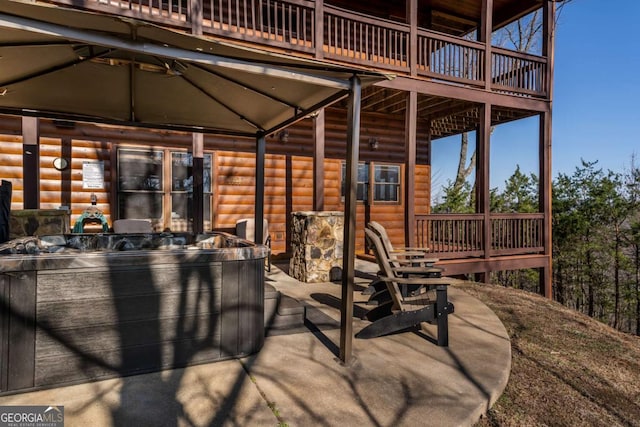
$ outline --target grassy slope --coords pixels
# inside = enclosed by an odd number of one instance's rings
[[[597,321],[533,294],[492,285],[465,284],[464,289],[488,305],[503,322],[512,340],[512,368],[509,382],[503,394],[486,416],[479,421],[478,426],[529,426],[595,425],[599,426],[640,425],[640,338],[623,334]]]

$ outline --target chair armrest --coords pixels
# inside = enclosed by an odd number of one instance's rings
[[[416,256],[420,257],[424,257],[427,253],[424,251],[409,251],[393,250],[390,255],[395,257],[399,256],[404,257],[416,257]]]
[[[436,258],[414,258],[402,259],[396,258],[392,258],[388,260],[390,261],[397,262],[401,264],[415,264],[420,263],[429,264],[433,265],[440,260]]]
[[[412,276],[414,277],[404,278],[400,277],[398,278],[394,278],[386,276],[379,276],[379,279],[388,282],[394,282],[398,284],[410,284],[431,286],[432,285],[451,285],[451,278],[436,278],[418,277]]]
[[[435,267],[419,267],[421,266],[412,267],[406,266],[408,267],[404,267],[390,268],[394,273],[401,274],[436,274],[441,273],[445,270],[443,268]]]
[[[430,248],[422,247],[397,247],[392,250],[392,253],[397,252],[416,252],[425,253],[430,252]]]

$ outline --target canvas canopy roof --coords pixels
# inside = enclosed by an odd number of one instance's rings
[[[0,4],[0,112],[16,114],[215,133],[253,136],[259,133],[270,133],[344,96],[350,88],[349,79],[356,74],[364,85],[390,77],[378,73],[287,56],[180,33],[127,17],[102,15],[76,10],[3,0]]]
[[[343,297],[341,305],[341,359],[346,362],[351,355],[356,199],[359,129],[360,92],[362,87],[392,76],[365,70],[287,56],[180,33],[126,17],[96,14],[82,11],[18,1],[0,0],[0,113],[172,129],[196,132],[251,136],[256,137],[256,194],[255,205],[256,235],[262,235],[265,135],[272,133],[349,94],[346,168],[348,189],[345,201],[345,238],[343,256]],[[194,229],[202,227],[202,217],[194,214]]]

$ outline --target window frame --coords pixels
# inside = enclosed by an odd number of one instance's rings
[[[366,180],[362,181],[358,180],[358,186],[364,185],[366,198],[357,198],[357,203],[373,205],[402,205],[403,201],[403,188],[404,184],[403,173],[404,169],[402,164],[389,162],[378,162],[360,161],[358,164],[358,172],[362,166],[366,166]],[[392,167],[397,168],[398,174],[398,183],[379,182],[375,181],[375,173],[378,166]],[[379,200],[375,199],[377,185],[395,185],[397,189],[396,192],[397,196],[397,200]],[[341,161],[341,181],[340,185],[341,197],[341,203],[345,202],[346,161]]]
[[[162,220],[164,212],[164,196],[165,192],[164,177],[165,172],[164,169],[165,154],[163,150],[157,150],[152,148],[132,147],[118,147],[116,156],[117,162],[116,191],[117,213],[119,219],[127,218],[136,219],[146,219],[158,221]],[[159,189],[130,188],[128,189],[123,188],[123,172],[127,172],[127,168],[123,166],[123,155],[125,151],[129,154],[134,152],[157,155],[160,159],[160,176],[158,179]],[[133,195],[135,194],[146,194],[155,195],[160,198],[159,217],[154,217],[151,215],[147,217],[140,216],[132,217],[126,214],[123,210],[121,195]]]
[[[185,189],[174,189],[175,178],[174,177],[174,154],[191,155],[191,166],[184,166],[188,169],[193,167],[193,157],[192,152],[188,150],[168,149],[168,154],[167,158],[168,164],[167,169],[169,173],[168,179],[170,183],[169,188],[166,195],[167,199],[169,216],[165,222],[171,228],[173,221],[185,221],[189,224],[188,214],[185,218],[181,217],[173,218],[173,209],[174,195],[186,196],[194,190]],[[204,215],[204,222],[213,224],[213,174],[214,152],[204,152],[204,159],[203,190],[203,195],[205,199],[205,214],[207,210],[206,204],[208,199],[209,208],[208,206],[209,216]],[[207,171],[207,157],[211,158],[208,166],[209,173],[208,192],[206,183]],[[187,213],[189,208],[187,207]]]
[[[183,197],[191,192],[189,188],[174,190],[174,171],[173,162],[174,154],[192,154],[191,150],[176,147],[170,148],[160,148],[118,144],[115,148],[115,156],[111,158],[115,161],[115,171],[112,181],[116,190],[112,199],[115,203],[117,219],[134,218],[126,213],[122,204],[123,200],[120,194],[133,194],[137,193],[148,194],[155,194],[159,201],[159,216],[143,218],[137,215],[137,218],[151,220],[155,228],[166,229],[182,228],[174,221],[185,221],[188,229],[192,226],[188,218],[172,218],[174,194]],[[130,152],[153,153],[160,158],[160,164],[155,166],[159,171],[159,189],[154,190],[142,189],[122,189],[122,173],[127,171],[126,165],[123,169],[122,161],[123,155]],[[203,193],[206,203],[210,206],[205,206],[205,227],[214,225],[214,202],[215,183],[214,179],[215,151],[207,151],[204,153],[205,161],[205,172],[203,178]],[[186,165],[187,171],[193,167],[193,157],[191,157],[191,166]],[[206,160],[209,156],[210,161]]]
[[[372,199],[375,204],[391,204],[398,205],[402,204],[403,178],[403,169],[401,164],[387,163],[380,162],[376,163],[372,162],[370,174],[373,178],[372,191]],[[398,168],[397,169],[398,182],[395,183],[391,182],[378,182],[376,179],[376,168],[378,167]],[[383,200],[376,199],[376,189],[378,185],[387,187],[392,185],[396,188],[395,192],[397,196],[395,200],[391,200],[381,199]]]

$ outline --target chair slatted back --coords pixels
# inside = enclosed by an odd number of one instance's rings
[[[382,274],[388,278],[392,278],[396,277],[384,249],[383,244],[379,236],[373,231],[369,229],[365,229],[365,235],[375,255],[377,262]],[[394,304],[394,309],[404,310],[401,293],[398,284],[394,281],[387,281],[386,283]]]

